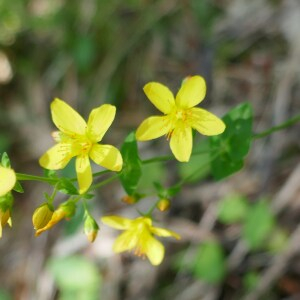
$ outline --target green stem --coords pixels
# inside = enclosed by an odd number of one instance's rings
[[[90,191],[96,190],[96,189],[105,185],[113,181],[119,177],[119,174],[115,174],[115,175],[110,177],[105,180],[102,181],[97,184],[91,186],[89,190]]]
[[[143,165],[157,162],[162,162],[174,159],[176,158],[173,156],[159,156],[161,157],[150,158],[152,159],[141,160],[141,162]]]
[[[76,203],[83,198],[82,197],[81,195],[78,196],[74,196],[70,198],[70,200]]]
[[[166,156],[162,156],[149,159],[143,160],[141,160],[141,162],[143,165],[158,162],[162,162],[170,160],[175,160],[176,158],[174,156],[170,155]],[[193,156],[199,155],[207,153],[211,152],[208,150],[204,150],[200,151],[201,150],[194,152],[190,155]]]
[[[109,170],[104,170],[99,172],[93,173],[93,178],[99,176],[106,174],[110,172],[113,172]]]
[[[294,117],[285,122],[282,123],[267,130],[257,134],[253,134],[252,138],[255,139],[259,139],[267,136],[275,132],[286,128],[293,125],[298,122],[300,121],[300,115],[298,115]]]
[[[55,197],[57,193],[57,183],[55,186],[52,194],[48,200],[48,202],[52,207],[53,205],[53,204]]]
[[[17,180],[22,181],[30,180],[33,181],[45,182],[51,184],[55,183],[59,180],[58,179],[50,178],[39,176],[31,175],[20,173],[16,173],[17,179]]]
[[[156,200],[155,202],[145,214],[140,213],[142,212],[139,213],[143,215],[141,216],[150,217],[151,219],[152,215],[152,214],[154,210],[155,209],[157,204],[160,200],[161,199]]]
[[[107,173],[112,172],[109,170],[103,170],[105,171],[100,171],[92,174],[93,178],[100,176]],[[77,177],[72,177],[74,178],[70,178],[71,181],[77,181]]]

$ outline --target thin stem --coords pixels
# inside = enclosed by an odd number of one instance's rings
[[[32,175],[20,173],[16,173],[17,177],[17,180],[22,181],[30,180],[33,181],[45,182],[51,184],[55,183],[59,180],[54,178],[49,178],[45,177]]]
[[[174,159],[176,158],[173,156],[159,156],[161,157],[150,158],[152,159],[141,160],[141,162],[143,165],[157,162],[162,162]]]
[[[143,216],[150,217],[152,217],[152,214],[154,210],[155,209],[157,204],[160,200],[161,199],[156,200],[155,202],[145,214],[143,214]]]
[[[105,185],[113,181],[119,177],[119,174],[115,174],[115,175],[108,178],[107,179],[100,182],[96,184],[91,186],[89,190],[90,191],[96,190],[96,189]]]
[[[162,156],[148,159],[144,160],[141,160],[141,162],[143,165],[158,162],[162,162],[170,160],[174,160],[177,159],[173,156],[169,155],[167,156]],[[207,153],[211,152],[208,150],[200,150],[195,152],[194,152],[190,155],[193,156],[194,156]]]
[[[210,164],[220,153],[218,152],[207,161],[191,174],[187,176],[188,177],[182,179],[176,184],[173,186],[180,186],[187,182],[188,181],[192,178],[198,173],[199,173],[200,170]]]
[[[100,172],[93,173],[93,178],[99,176],[106,174],[113,171],[108,170],[104,170],[102,171],[98,171]]]
[[[257,139],[265,137],[273,133],[274,132],[284,129],[291,126],[300,121],[300,115],[298,115],[294,117],[285,122],[282,123],[267,130],[257,134],[253,134],[252,138],[255,139]]]

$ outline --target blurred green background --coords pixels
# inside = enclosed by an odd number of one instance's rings
[[[87,118],[91,109],[105,103],[117,105],[117,116],[109,133],[105,137],[105,142],[119,147],[128,133],[136,128],[145,117],[156,112],[143,93],[142,88],[149,81],[159,81],[176,92],[183,78],[189,75],[199,74],[205,77],[208,87],[206,100],[201,105],[221,116],[238,104],[248,100],[254,108],[254,131],[260,132],[287,119],[300,111],[300,34],[300,3],[296,0],[211,0],[84,0],[0,0],[0,152],[7,151],[17,172],[41,174],[37,159],[53,144],[50,133],[54,128],[51,121],[49,106],[54,97],[62,98]],[[25,194],[16,196],[12,229],[5,228],[0,244],[0,299],[45,300],[57,299],[92,300],[171,299],[175,300],[252,299],[300,299],[300,260],[295,244],[300,213],[299,130],[299,125],[254,143],[242,172],[223,181],[214,183],[207,170],[192,180],[174,200],[169,214],[157,218],[182,235],[181,243],[165,243],[167,247],[165,262],[156,269],[146,261],[128,256],[116,256],[110,251],[115,232],[102,225],[98,239],[93,245],[88,245],[81,226],[82,210],[66,226],[60,224],[48,233],[35,239],[31,219],[33,209],[43,202],[43,192],[52,192],[47,186],[30,182],[24,184]],[[92,206],[95,218],[107,213],[134,214],[134,209],[124,205],[120,200],[125,193],[117,182],[100,190]],[[154,179],[170,184],[207,160],[206,155],[200,155],[196,160],[179,168],[175,164],[149,166],[139,186],[147,189]],[[139,145],[143,158],[169,154],[168,145],[164,140]],[[259,281],[265,285],[258,292]]]

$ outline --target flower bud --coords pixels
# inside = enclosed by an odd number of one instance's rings
[[[12,226],[11,217],[10,209],[2,210],[0,207],[0,239],[2,236],[2,228],[7,224],[9,224],[10,228]]]
[[[64,214],[64,217],[67,219],[69,219],[75,214],[76,210],[76,204],[72,201],[68,201],[66,202],[61,204],[56,211],[57,211],[58,214]]]
[[[122,197],[122,201],[127,204],[131,205],[136,203],[137,201],[136,197],[135,197],[131,195],[126,195]]]
[[[65,218],[68,219],[69,219],[74,215],[76,210],[76,206],[74,202],[72,201],[67,201],[59,206],[53,213],[50,220],[49,221],[44,227],[38,229],[36,232],[35,236],[38,236],[43,232],[51,228],[60,221]]]
[[[161,212],[165,212],[165,211],[169,210],[170,206],[170,204],[171,204],[169,199],[165,198],[161,198],[163,199],[160,199],[156,205],[156,206]]]
[[[33,214],[32,219],[33,225],[35,230],[41,229],[47,225],[51,219],[54,211],[53,210],[48,203],[43,203],[42,205],[37,208],[36,209]]]
[[[99,229],[99,227],[95,220],[88,214],[85,220],[84,227],[84,232],[88,239],[91,243],[96,239]]]

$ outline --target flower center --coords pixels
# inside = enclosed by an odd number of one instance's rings
[[[91,149],[91,148],[93,144],[89,139],[86,139],[80,142],[81,150],[81,154],[85,154],[84,155],[88,154]]]
[[[185,121],[187,117],[186,111],[182,110],[177,110],[175,114],[177,120],[180,120]]]

